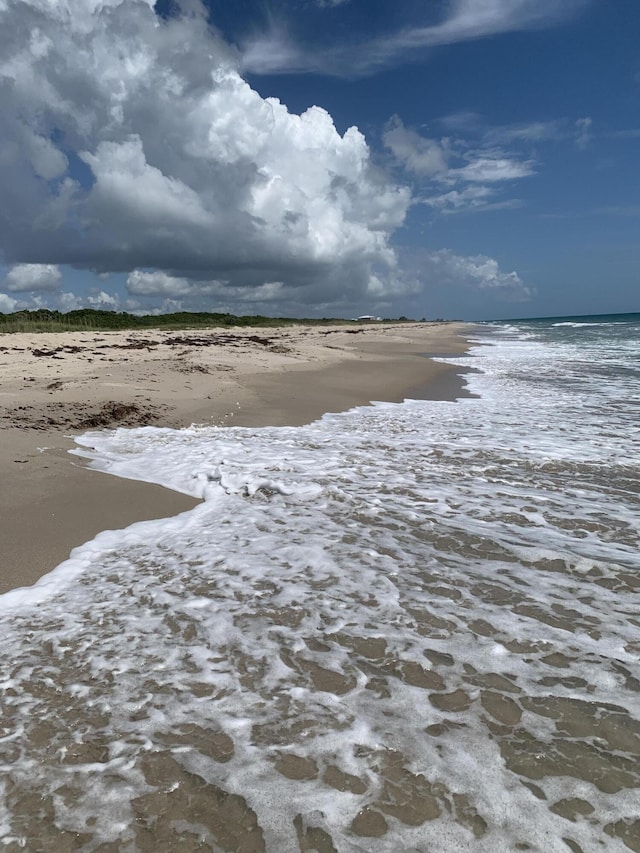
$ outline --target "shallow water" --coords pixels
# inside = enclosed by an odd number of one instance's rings
[[[8,849],[48,850],[385,851],[640,850],[640,632],[638,530],[640,511],[637,416],[640,384],[634,348],[622,335],[572,341],[561,330],[513,328],[482,331],[487,342],[460,363],[484,370],[469,376],[470,390],[482,396],[453,403],[420,401],[360,408],[301,428],[159,430],[151,428],[86,434],[80,442],[96,466],[120,475],[159,482],[205,498],[204,503],[179,517],[103,534],[79,550],[44,585],[0,598],[3,635],[0,839]]]

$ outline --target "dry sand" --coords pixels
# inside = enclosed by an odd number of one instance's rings
[[[66,558],[72,549],[106,529],[118,529],[140,520],[170,516],[193,507],[195,501],[167,489],[108,476],[91,470],[68,452],[74,445],[72,436],[95,428],[149,424],[180,427],[196,423],[254,426],[309,423],[328,411],[340,411],[375,400],[398,402],[408,398],[453,399],[466,393],[456,368],[429,360],[425,355],[454,354],[466,350],[465,334],[471,327],[460,324],[400,324],[350,327],[290,327],[282,329],[220,329],[185,331],[138,331],[0,335],[0,591],[31,584]]]

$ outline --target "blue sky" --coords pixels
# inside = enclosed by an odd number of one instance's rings
[[[55,4],[0,2],[0,162],[0,312],[43,306],[64,310],[87,306],[138,312],[209,310],[303,316],[397,315],[481,319],[640,310],[640,53],[640,4],[635,0],[237,0],[143,2],[139,0],[61,0]]]

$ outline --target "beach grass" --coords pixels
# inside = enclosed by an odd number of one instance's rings
[[[47,309],[25,310],[8,314],[0,314],[0,333],[87,331],[150,329],[178,329],[238,327],[280,328],[295,325],[319,326],[328,325],[358,325],[358,320],[327,318],[308,318],[268,317],[260,315],[250,315],[240,316],[227,313],[195,312],[182,312],[158,315],[136,315],[129,313],[90,309],[81,309],[65,313]],[[408,322],[406,317],[394,319],[384,319],[379,322]]]

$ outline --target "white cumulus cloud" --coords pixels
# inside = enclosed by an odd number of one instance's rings
[[[64,291],[59,294],[57,299],[56,308],[62,312],[67,312],[80,309],[86,307],[85,299],[72,292]]]
[[[11,292],[48,291],[57,290],[60,284],[62,276],[57,266],[52,264],[36,264],[27,263],[14,265],[6,275],[3,283],[6,289]]]
[[[161,270],[148,271],[140,270],[134,270],[128,275],[126,284],[127,290],[130,294],[138,296],[163,296],[175,298],[210,293],[212,289],[211,282],[194,282],[182,277],[169,275]],[[217,282],[218,288],[223,288],[225,284]]]
[[[5,313],[11,313],[15,311],[18,304],[17,300],[5,293],[0,293],[0,312]]]
[[[99,292],[89,295],[86,300],[88,305],[93,308],[103,310],[118,310],[120,303],[119,297],[116,295],[108,293],[104,291],[99,291]]]
[[[447,248],[427,253],[421,260],[426,273],[437,286],[452,286],[487,292],[509,301],[524,301],[531,298],[535,293],[534,289],[526,285],[516,271],[504,272],[500,269],[498,261],[485,255],[465,256],[458,255]]]
[[[51,267],[59,263],[100,272],[156,269],[176,279],[228,282],[230,287],[258,287],[273,280],[314,293],[318,301],[347,288],[354,297],[366,293],[373,280],[394,288],[396,259],[389,239],[405,219],[411,193],[373,165],[365,138],[355,127],[339,134],[328,112],[315,106],[297,116],[275,98],[263,98],[239,76],[234,52],[208,27],[205,14],[194,1],[183,16],[164,20],[143,0],[59,0],[55,3],[10,0],[0,6],[0,107],[4,120],[0,143],[0,250],[6,262]],[[132,279],[132,286],[151,286],[148,279]]]

